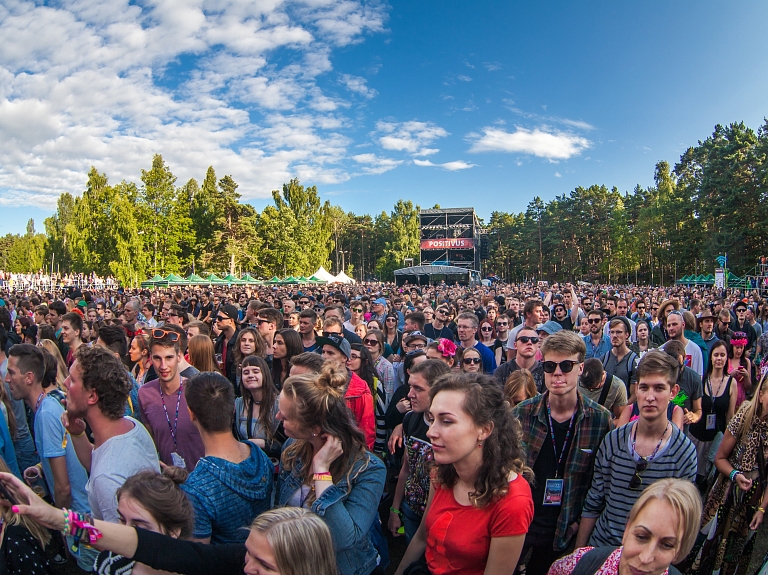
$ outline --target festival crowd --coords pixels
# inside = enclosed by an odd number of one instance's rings
[[[92,282],[89,289],[24,285],[0,289],[0,563],[9,573],[42,574],[82,571],[116,575],[168,572],[181,574],[400,575],[486,574],[577,575],[747,574],[768,501],[768,303],[756,292],[707,288],[498,283],[489,286],[361,284],[338,286],[224,287],[129,290]],[[408,544],[396,561],[388,550],[397,537]]]

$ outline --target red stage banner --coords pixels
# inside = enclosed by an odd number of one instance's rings
[[[470,238],[449,238],[447,239],[437,239],[421,240],[420,246],[422,250],[453,249],[474,249],[474,240]]]

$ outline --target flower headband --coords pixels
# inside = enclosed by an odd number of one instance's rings
[[[731,346],[741,346],[746,347],[748,342],[747,335],[743,332],[736,332],[730,341]]]
[[[445,357],[454,357],[456,354],[456,345],[451,341],[447,339],[443,338],[439,340],[437,348],[440,353]]]

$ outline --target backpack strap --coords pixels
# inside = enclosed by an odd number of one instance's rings
[[[594,575],[605,562],[608,558],[618,547],[604,546],[606,547],[597,547],[592,549],[583,555],[574,569],[570,575]]]
[[[613,378],[613,374],[606,374],[606,380],[601,391],[598,401],[599,405],[604,407],[611,388]]]

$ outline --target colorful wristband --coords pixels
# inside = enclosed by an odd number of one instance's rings
[[[402,512],[400,510],[393,507],[390,507],[390,511],[400,516],[402,516]]]
[[[317,473],[313,474],[313,481],[328,481],[332,483],[333,481],[332,475],[328,472],[324,472],[326,473]]]
[[[735,481],[736,476],[742,473],[742,472],[736,469],[733,469],[730,474],[729,477],[729,478],[731,482]]]

